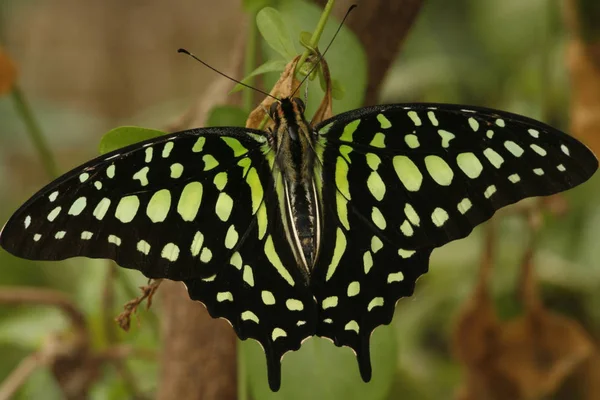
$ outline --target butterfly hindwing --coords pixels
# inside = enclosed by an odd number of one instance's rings
[[[295,259],[285,235],[273,186],[266,184],[265,198],[259,209],[260,217],[268,221],[269,231],[264,231],[258,221],[245,233],[249,237],[242,242],[228,264],[220,266],[216,275],[204,279],[184,280],[191,298],[203,302],[213,317],[223,317],[230,321],[240,339],[254,338],[258,341],[266,354],[269,384],[273,391],[279,390],[281,378],[281,359],[286,352],[298,350],[303,340],[315,334],[317,318],[316,304],[308,287],[307,277],[297,268]],[[263,175],[267,181],[272,175]]]
[[[396,300],[412,294],[416,278],[427,271],[430,251],[453,240],[466,237],[475,226],[490,218],[497,209],[527,197],[553,194],[573,187],[587,180],[597,169],[597,160],[585,146],[554,128],[522,116],[483,108],[438,104],[408,104],[364,108],[339,115],[320,124],[316,129],[321,138],[324,217],[323,248],[311,282],[320,311],[317,334],[331,338],[338,345],[348,345],[356,351],[363,378],[369,378],[368,339],[375,326],[390,323]]]

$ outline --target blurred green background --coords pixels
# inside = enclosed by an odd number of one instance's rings
[[[73,0],[3,0],[0,4],[0,43],[18,65],[18,84],[27,97],[63,173],[96,155],[101,135],[119,124],[164,129],[202,96],[215,74],[175,52],[180,47],[188,48],[218,69],[226,66],[252,20],[238,0],[187,0],[131,2],[116,1],[84,2]],[[567,49],[570,38],[565,22],[565,2],[546,0],[429,0],[424,5],[382,87],[381,102],[432,101],[482,105],[520,113],[570,131],[570,87]],[[371,383],[382,387],[369,393],[370,398],[419,400],[426,399],[450,399],[464,378],[464,371],[452,355],[452,329],[462,306],[472,293],[480,262],[483,232],[480,227],[468,238],[434,251],[429,273],[420,279],[414,296],[399,302],[392,327],[374,335],[391,335],[394,346],[372,350],[394,358],[391,378]],[[549,307],[581,323],[595,341],[600,336],[600,266],[597,239],[600,235],[599,183],[597,178],[565,195],[570,209],[561,218],[544,212],[544,225],[534,258],[544,301]],[[114,310],[106,310],[101,303],[108,262],[80,258],[55,264],[20,260],[0,250],[0,285],[46,287],[60,290],[70,295],[88,317],[95,348],[107,346],[106,319],[118,315],[123,304],[137,295],[137,287],[147,282],[140,273],[118,269]],[[0,224],[48,179],[10,96],[0,98]],[[68,322],[56,308],[26,306],[18,307],[1,306],[0,311],[0,382],[30,353],[41,347],[49,333],[68,329]],[[505,320],[521,315],[522,307],[516,296],[516,283],[528,232],[524,220],[516,215],[497,219],[498,235],[497,257],[491,288],[498,315]],[[150,311],[140,310],[129,333],[118,332],[119,341],[158,352],[160,347],[157,306]],[[50,373],[43,368],[34,373],[19,393],[19,398],[62,398]],[[343,49],[335,56],[336,43],[332,48],[332,74],[346,89],[345,106],[359,107],[362,75],[353,80],[343,76]],[[93,398],[128,398],[130,393],[112,368],[105,368],[92,394]],[[158,364],[154,361],[129,361],[141,391],[151,396],[157,385]],[[293,16],[305,31],[315,26],[320,12],[316,10]],[[293,9],[298,2],[263,1],[277,8]],[[250,365],[265,363],[249,349]],[[249,376],[251,381],[266,379],[262,370]],[[585,398],[566,393],[553,398]],[[284,362],[284,370],[295,368],[293,362]],[[347,380],[360,380],[356,370]],[[260,398],[262,391],[256,388],[253,396]],[[325,34],[320,47],[331,37]],[[352,18],[361,18],[359,8]],[[300,32],[292,30],[296,42]],[[301,379],[301,371],[292,373]]]

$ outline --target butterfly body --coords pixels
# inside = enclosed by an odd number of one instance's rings
[[[371,376],[369,337],[377,326],[391,322],[397,300],[412,294],[418,277],[428,271],[430,253],[437,247],[467,236],[474,227],[490,218],[498,209],[528,197],[554,194],[581,184],[591,177],[599,165],[593,153],[577,140],[541,122],[510,113],[478,107],[442,104],[397,104],[364,108],[341,114],[312,127],[303,116],[304,106],[296,99],[285,99],[271,107],[274,128],[268,132],[237,127],[193,129],[142,142],[93,159],[47,185],[16,211],[0,233],[0,245],[14,255],[28,259],[57,260],[78,256],[113,259],[122,267],[137,269],[149,277],[183,281],[192,299],[203,302],[212,316],[227,318],[241,339],[256,338],[266,353],[270,388],[279,389],[281,356],[296,349],[313,334],[331,339],[336,345],[351,347],[357,356],[361,377],[367,382]]]
[[[274,181],[281,179],[283,192],[279,198],[284,200],[281,205],[286,221],[286,229],[288,240],[292,243],[298,264],[309,275],[317,258],[320,240],[321,220],[319,211],[321,206],[316,180],[320,180],[320,161],[315,150],[317,143],[318,136],[304,117],[304,104],[299,98],[285,98],[278,102],[274,102],[270,110],[274,123],[272,145],[275,156]]]

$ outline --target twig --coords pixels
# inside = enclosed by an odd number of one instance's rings
[[[145,300],[147,300],[147,309],[151,308],[152,300],[153,296],[161,284],[163,280],[162,279],[152,280],[149,285],[140,287],[142,295],[126,303],[124,307],[124,311],[120,314],[115,319],[119,325],[123,330],[128,331],[130,327],[131,315],[136,312],[140,304]]]
[[[256,13],[252,13],[249,17],[248,29],[244,61],[244,71],[243,76],[249,76],[256,66],[258,41],[258,29],[255,22],[256,18]],[[248,113],[253,109],[255,98],[255,91],[247,89],[242,92],[242,103],[244,111]],[[248,77],[246,82],[249,86],[253,86],[256,80],[255,77]]]
[[[115,307],[114,300],[114,287],[115,279],[118,273],[116,264],[109,260],[107,274],[104,283],[104,287],[102,292],[103,316],[103,321],[104,329],[107,341],[110,345],[114,346],[118,341],[114,318],[112,317],[112,313]],[[134,375],[124,361],[124,357],[110,359],[128,389],[134,399],[140,399],[145,397],[141,392],[140,388]],[[113,347],[104,352],[109,355],[109,351],[115,349]]]
[[[44,365],[44,357],[39,353],[33,353],[22,360],[18,365],[0,385],[0,400],[6,400],[10,399],[35,371],[38,368]]]
[[[117,337],[115,329],[113,314],[112,313],[115,307],[114,296],[114,285],[117,274],[117,267],[113,261],[107,261],[108,266],[102,292],[102,315],[104,332],[108,342],[113,344],[117,341]]]
[[[1,393],[8,393],[8,396],[20,387],[36,368],[43,365],[48,365],[52,367],[52,371],[64,392],[66,397],[70,388],[63,386],[67,380],[61,380],[57,373],[61,371],[60,367],[66,362],[71,366],[75,361],[84,366],[89,353],[89,347],[90,337],[85,318],[83,314],[67,296],[57,291],[38,288],[28,288],[0,287],[0,304],[31,304],[53,306],[60,308],[70,319],[73,329],[73,334],[69,335],[67,339],[59,335],[50,335],[45,342],[42,350],[24,359],[3,383]],[[62,376],[67,377],[66,373]]]
[[[38,123],[34,117],[33,113],[23,93],[19,87],[15,85],[12,90],[12,97],[18,113],[21,117],[27,128],[27,131],[50,178],[56,178],[58,175],[58,169],[54,157],[51,152],[44,136]]]

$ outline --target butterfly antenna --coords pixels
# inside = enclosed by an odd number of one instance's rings
[[[178,49],[178,53],[182,53],[187,55],[191,57],[213,71],[230,80],[245,87],[256,91],[264,95],[272,98],[277,101],[281,101],[278,98],[264,91],[257,88],[244,83],[236,79],[231,77],[211,66],[190,52],[185,49],[182,48]]]
[[[349,8],[342,20],[335,33],[326,48],[324,52],[320,54],[318,60],[310,70],[305,77],[300,83],[298,87],[294,90],[290,96],[290,99],[294,95],[309,77],[312,73],[320,64],[321,60],[322,60],[340,31],[345,22],[345,21],[353,9],[358,5],[354,4],[349,7]]]

